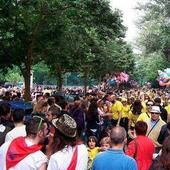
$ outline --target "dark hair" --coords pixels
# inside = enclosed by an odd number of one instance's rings
[[[103,130],[100,135],[100,139],[102,139],[104,137],[109,137],[110,135],[111,130],[113,127],[114,126],[110,125],[105,128]]]
[[[60,103],[60,107],[64,110],[68,104],[68,102],[67,101],[63,101]]]
[[[21,96],[21,92],[17,92],[17,96],[20,100]]]
[[[132,113],[135,115],[140,115],[143,107],[142,106],[141,101],[139,100],[135,100],[132,106]]]
[[[50,97],[50,93],[48,92],[47,92],[43,95],[47,98]]]
[[[96,143],[97,146],[98,141],[96,137],[94,136],[89,136],[87,142],[88,147],[89,145],[89,141],[91,140]]]
[[[47,101],[47,102],[50,106],[54,104],[55,104],[55,97],[49,97]]]
[[[78,95],[74,97],[74,101],[79,100],[81,100],[79,95]]]
[[[46,122],[48,122],[47,119],[39,115],[38,116],[36,115],[34,116],[33,117],[29,123],[28,121],[28,124],[26,126],[26,130],[27,136],[29,136],[36,137],[36,136],[39,131],[44,129],[44,123],[47,123],[48,126],[48,123]]]
[[[95,98],[93,99],[92,99],[88,109],[86,117],[87,119],[87,121],[91,121],[93,119],[93,115],[97,112],[98,105],[97,107],[97,100],[99,99]]]
[[[76,137],[72,138],[66,136],[57,129],[55,129],[55,132],[52,145],[52,149],[53,153],[54,153],[61,150],[65,148],[65,146],[72,146],[72,147],[76,145]]]
[[[58,116],[60,114],[60,110],[59,107],[58,107],[55,105],[51,105],[48,111],[51,111],[52,116]]]
[[[8,103],[3,103],[1,104],[0,105],[0,116],[5,116],[9,113],[10,113],[11,108],[10,110],[10,104]]]
[[[22,109],[15,109],[12,114],[13,120],[15,123],[18,123],[23,121],[24,117],[24,110]]]
[[[170,122],[168,122],[167,125],[167,129],[170,130]]]
[[[122,144],[126,138],[126,132],[124,128],[122,127],[115,127],[113,128],[112,128],[110,136],[111,140],[111,143],[115,145]]]
[[[43,97],[43,94],[39,94],[37,95],[36,96],[36,100],[37,102],[38,98]]]
[[[11,95],[11,92],[10,91],[6,91],[5,94],[5,96]]]
[[[146,122],[142,121],[138,121],[135,125],[135,130],[137,135],[146,135],[147,130],[148,126]]]
[[[162,152],[160,158],[155,164],[154,166],[156,170],[157,169],[158,170],[164,168],[162,169],[169,170],[170,170],[170,136],[169,136],[164,140],[162,148]]]
[[[161,99],[158,97],[154,99],[155,104],[156,103],[160,103],[159,104],[161,103]]]

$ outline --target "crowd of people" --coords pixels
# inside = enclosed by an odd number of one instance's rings
[[[0,105],[0,170],[21,170],[25,169],[30,170],[105,170],[113,169],[120,170],[169,170],[170,168],[170,112],[170,96],[168,90],[154,89],[141,89],[140,88],[127,90],[110,90],[105,91],[100,89],[91,89],[84,95],[77,93],[73,102],[62,100],[48,91],[48,88],[44,93],[40,93],[32,101],[33,110],[30,115],[30,119],[25,119],[25,113],[23,109],[17,109],[11,110],[9,100],[22,100],[22,94],[6,91],[3,95]]]

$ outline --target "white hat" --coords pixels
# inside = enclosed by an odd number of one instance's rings
[[[160,114],[161,113],[160,108],[159,106],[152,106],[151,110],[149,111],[152,113],[159,113]]]

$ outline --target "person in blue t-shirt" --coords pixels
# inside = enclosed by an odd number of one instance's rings
[[[114,127],[111,131],[110,137],[111,141],[111,148],[107,150],[104,152],[98,154],[94,160],[92,166],[92,170],[109,170],[113,169],[118,170],[137,170],[137,166],[136,161],[132,158],[126,155],[125,154],[123,150],[124,146],[126,142],[126,132],[124,128],[122,127]]]

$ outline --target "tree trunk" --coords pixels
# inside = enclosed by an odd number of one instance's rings
[[[30,71],[32,70],[26,70],[26,74],[25,72],[24,77],[25,89],[24,98],[26,102],[27,102],[31,100],[30,91]]]
[[[25,85],[25,91],[24,98],[26,102],[30,101],[31,99],[30,85],[31,81],[31,72],[32,60],[32,56],[33,42],[31,43],[30,44],[28,48],[28,51],[24,65],[25,65],[25,69],[23,69],[23,73]]]
[[[88,93],[87,92],[88,78],[88,69],[86,68],[84,68],[84,94]]]
[[[63,82],[62,73],[61,66],[57,65],[56,67],[57,77],[57,85],[59,92],[62,92],[62,88]]]

